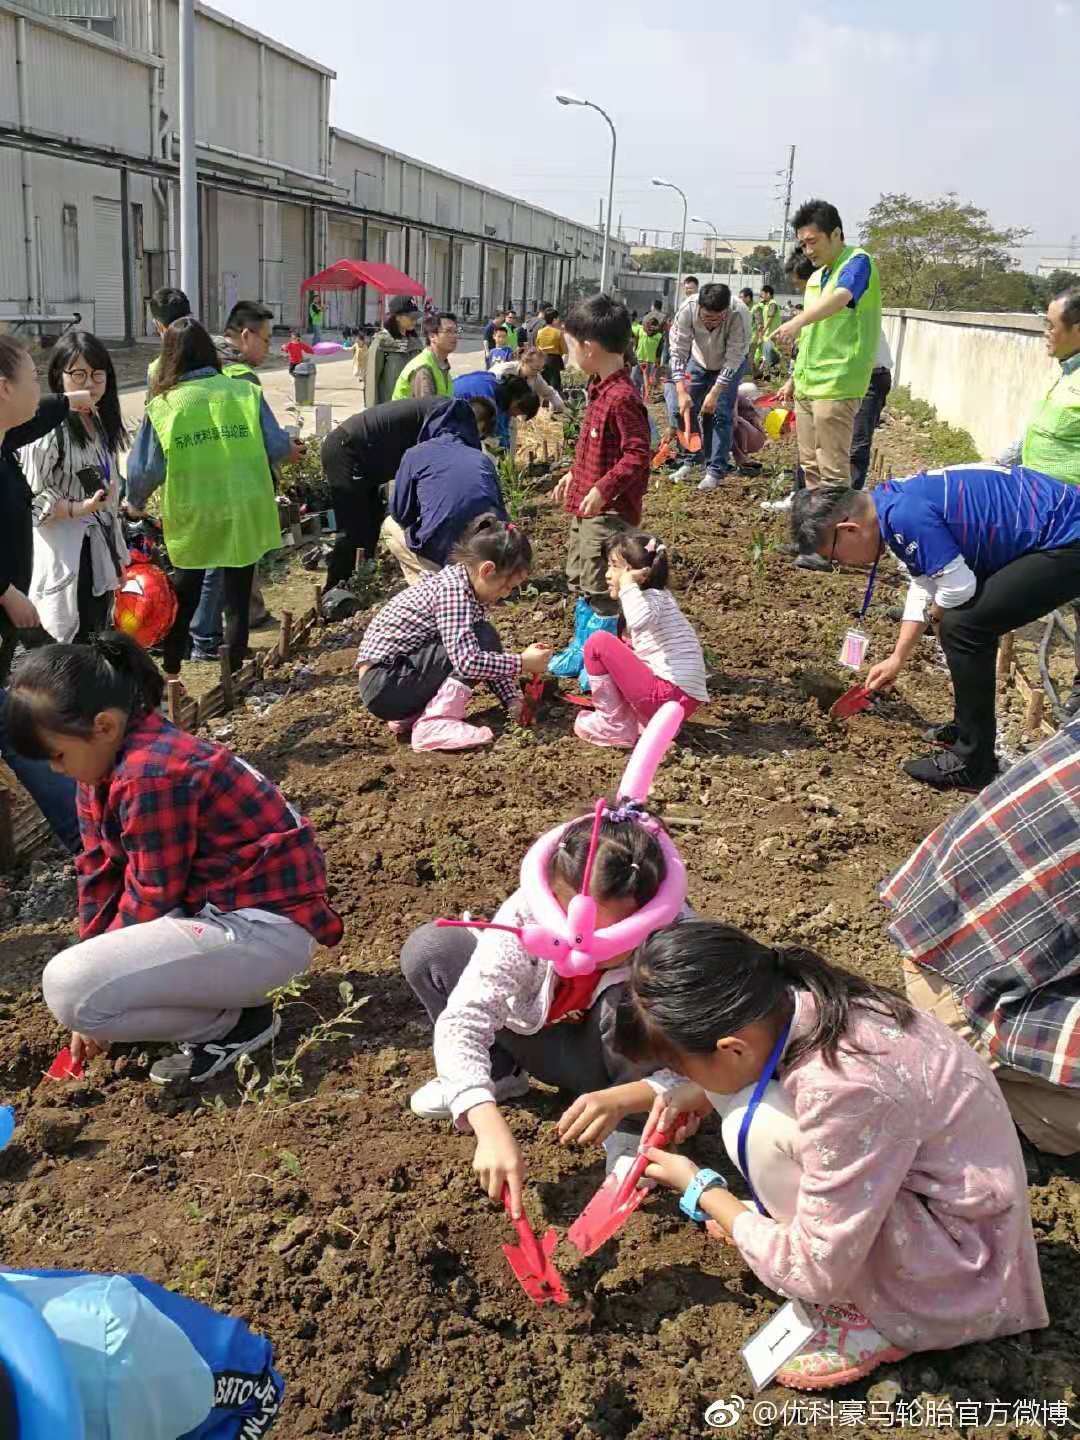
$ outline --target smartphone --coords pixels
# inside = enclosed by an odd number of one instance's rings
[[[98,469],[94,467],[84,467],[76,472],[79,481],[87,498],[93,498],[98,492],[107,488]]]

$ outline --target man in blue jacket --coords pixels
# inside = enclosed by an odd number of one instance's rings
[[[490,400],[496,407],[496,436],[501,446],[508,450],[511,446],[511,420],[516,417],[530,420],[538,413],[540,401],[525,378],[517,375],[508,375],[500,378],[493,372],[489,370],[465,374],[453,380],[453,391],[456,398]]]
[[[487,511],[494,511],[503,521],[508,519],[494,463],[482,450],[480,431],[471,405],[466,399],[456,399],[433,411],[422,425],[417,444],[405,453],[394,481],[388,515],[382,530],[382,538],[398,563],[408,584],[414,584],[446,565],[452,548],[470,520]]]
[[[941,789],[979,790],[996,777],[996,656],[999,637],[1038,619],[1080,595],[1080,489],[1023,466],[960,465],[886,482],[868,492],[830,485],[796,492],[792,508],[793,539],[800,550],[844,566],[875,568],[884,548],[891,550],[912,580],[894,653],[871,667],[865,684],[871,691],[891,689],[928,625],[935,625],[954,682],[954,720],[930,728],[925,737],[942,749],[904,764],[910,777]]]

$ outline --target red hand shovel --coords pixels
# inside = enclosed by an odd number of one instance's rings
[[[558,1242],[557,1231],[551,1226],[541,1241],[537,1238],[525,1214],[516,1220],[512,1218],[509,1187],[504,1186],[502,1197],[505,1209],[517,1233],[519,1244],[503,1244],[502,1248],[516,1277],[528,1296],[538,1305],[548,1303],[567,1304],[569,1299],[561,1278],[550,1258]]]
[[[522,682],[523,702],[520,714],[520,724],[524,726],[531,726],[534,720],[545,689],[545,677],[539,674],[531,676]]]
[[[684,427],[679,436],[681,444],[688,452],[695,454],[701,451],[703,443],[702,437],[698,426],[694,424],[690,412],[685,412],[684,419]]]
[[[77,1079],[83,1077],[85,1068],[83,1062],[74,1060],[69,1047],[65,1046],[61,1050],[45,1073],[47,1078],[58,1080],[72,1078]]]
[[[829,715],[831,719],[845,719],[870,708],[873,702],[874,697],[873,693],[861,684],[856,684],[838,698],[830,708]]]
[[[659,1129],[643,1138],[641,1151],[622,1180],[612,1171],[568,1232],[567,1239],[584,1255],[590,1255],[621,1229],[650,1192],[648,1188],[639,1188],[639,1182],[650,1162],[644,1151],[650,1147],[664,1148],[673,1136]],[[679,1115],[672,1134],[685,1122],[685,1116]]]

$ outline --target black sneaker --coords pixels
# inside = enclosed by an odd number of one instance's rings
[[[808,570],[822,572],[831,571],[832,565],[823,557],[811,552],[799,554],[795,562],[797,567]]]
[[[150,1069],[150,1080],[159,1085],[180,1083],[200,1084],[236,1064],[240,1056],[252,1053],[272,1042],[280,1030],[280,1015],[275,1014],[271,1005],[244,1009],[232,1030],[220,1040],[198,1044],[181,1044],[179,1052],[156,1061]]]
[[[921,738],[929,743],[945,747],[953,747],[959,739],[959,730],[954,720],[931,726],[924,730]]]
[[[1065,701],[1062,707],[1067,720],[1075,719],[1080,712],[1080,685],[1074,685],[1073,689]]]
[[[902,767],[911,779],[928,784],[939,790],[959,790],[976,793],[997,778],[998,768],[996,758],[991,767],[983,771],[975,771],[959,756],[952,750],[943,750],[933,754],[905,762]]]

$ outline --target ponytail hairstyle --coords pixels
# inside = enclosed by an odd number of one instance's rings
[[[163,333],[161,359],[150,389],[151,399],[167,392],[192,371],[207,368],[221,372],[221,361],[216,347],[210,335],[200,323],[190,315],[173,321]]]
[[[720,1040],[755,1022],[785,1012],[792,989],[809,993],[816,1003],[817,1015],[813,1029],[790,1044],[785,1058],[788,1065],[819,1050],[827,1064],[835,1068],[838,1045],[845,1039],[855,1006],[879,1014],[905,1030],[914,1016],[910,1004],[894,991],[866,981],[802,948],[772,948],[725,923],[703,920],[672,925],[652,935],[636,952],[632,966],[629,998],[619,1009],[615,1040],[616,1048],[629,1059],[677,1064],[680,1056],[710,1054]],[[848,1040],[847,1049],[858,1049]]]
[[[108,451],[113,456],[128,448],[128,435],[122,418],[115,370],[109,350],[97,336],[87,331],[66,332],[56,343],[53,349],[48,370],[48,385],[55,395],[64,395],[63,376],[81,359],[91,371],[102,370],[106,375],[106,388],[96,407]],[[86,444],[91,439],[85,417],[70,411],[66,421],[69,432],[76,444]]]
[[[598,901],[632,898],[639,909],[656,895],[666,876],[666,863],[658,840],[651,826],[656,824],[638,802],[609,802],[601,821],[591,881],[594,896]],[[550,880],[560,880],[577,894],[583,882],[595,818],[590,815],[572,823],[564,833],[551,861]]]
[[[40,738],[43,731],[87,739],[93,732],[94,718],[103,711],[115,708],[126,713],[129,722],[160,706],[164,690],[164,678],[147,652],[130,637],[112,630],[101,632],[85,644],[52,644],[29,652],[18,665],[10,682],[7,726],[14,750],[29,760],[50,758]]]
[[[497,574],[505,576],[528,571],[532,563],[532,549],[529,539],[517,524],[501,520],[492,510],[480,515],[470,522],[459,538],[450,556],[450,563],[477,566],[489,561],[494,564]]]
[[[640,584],[640,589],[666,589],[669,581],[669,563],[666,545],[656,536],[642,533],[628,532],[608,539],[604,544],[604,554],[606,561],[617,555],[632,570],[648,569],[649,574]]]

